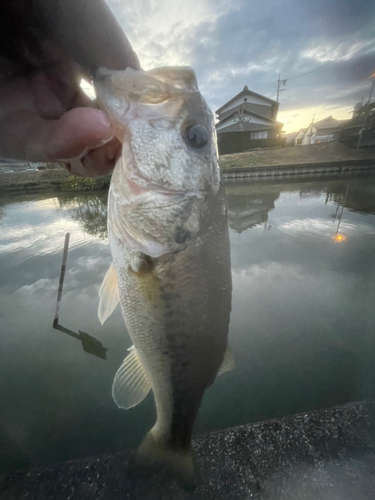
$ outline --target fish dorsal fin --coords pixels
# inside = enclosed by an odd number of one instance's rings
[[[147,395],[151,388],[151,384],[136,350],[133,345],[129,350],[129,355],[125,358],[123,363],[118,370],[115,376],[112,387],[112,395],[115,402],[120,408],[128,409],[133,407],[140,403]]]
[[[191,67],[185,66],[180,67],[165,67],[155,68],[151,70],[147,71],[147,74],[158,80],[166,83],[178,89],[191,90],[197,90],[198,86],[196,76],[194,71]]]
[[[217,376],[218,376],[226,372],[233,370],[235,365],[233,355],[230,346],[228,345],[225,352],[223,361],[221,365],[217,374]]]
[[[103,324],[106,320],[114,311],[119,301],[119,295],[117,274],[112,262],[104,278],[101,286],[99,292],[100,301],[99,302],[98,313],[99,321]]]

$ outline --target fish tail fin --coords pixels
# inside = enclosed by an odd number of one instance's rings
[[[183,447],[173,447],[166,443],[154,427],[146,436],[138,449],[134,460],[136,465],[151,471],[161,471],[181,481],[187,486],[193,485],[195,476],[194,473],[194,465],[193,454],[191,446]]]

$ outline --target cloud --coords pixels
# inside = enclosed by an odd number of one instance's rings
[[[201,90],[213,111],[236,94],[247,84],[250,89],[275,99],[278,75],[287,80],[286,91],[282,92],[280,109],[284,112],[317,106],[353,107],[369,89],[370,84],[369,77],[375,69],[375,3],[364,0],[356,2],[349,0],[319,0],[313,3],[294,0],[271,1],[221,0],[193,0],[189,2],[169,0],[149,0],[135,1],[107,0],[138,54],[144,69],[164,65],[190,65],[196,70]],[[327,63],[325,67],[298,79],[291,78],[318,68]]]

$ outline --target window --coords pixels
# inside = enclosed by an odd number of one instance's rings
[[[253,139],[266,139],[268,136],[268,131],[260,131],[258,132],[252,132],[250,138]]]

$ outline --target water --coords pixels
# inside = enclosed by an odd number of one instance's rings
[[[375,396],[375,307],[375,176],[339,180],[237,183],[227,183],[226,188],[229,207],[233,285],[233,305],[229,338],[236,364],[236,370],[224,375],[207,391],[195,428],[198,433]],[[128,411],[118,410],[111,398],[111,386],[114,375],[131,344],[118,308],[102,327],[97,319],[98,289],[111,260],[106,237],[105,192],[76,195],[45,195],[3,199],[0,206],[0,406],[0,468],[3,473],[32,465],[115,451],[137,445],[154,422],[155,412],[151,395],[138,406]],[[52,328],[64,239],[66,231],[72,233],[60,315],[61,332]],[[82,344],[79,330],[89,335]]]

